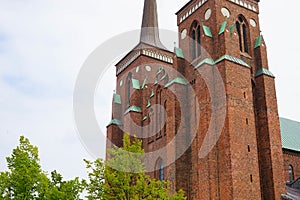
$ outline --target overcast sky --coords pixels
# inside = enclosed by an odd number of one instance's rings
[[[106,1],[102,0],[31,0],[24,1],[15,0],[0,0],[0,170],[6,169],[5,157],[11,154],[12,149],[16,146],[20,135],[24,135],[30,139],[31,143],[39,147],[41,161],[43,169],[50,171],[56,169],[67,178],[78,176],[85,177],[85,168],[82,158],[94,159],[84,148],[76,131],[73,114],[73,91],[76,77],[83,63],[90,53],[102,43],[117,34],[139,28],[141,23],[143,4],[143,0]],[[261,12],[260,17],[261,30],[267,44],[270,69],[276,77],[277,92],[280,116],[300,121],[300,89],[300,63],[298,62],[300,54],[300,44],[298,18],[299,20],[299,2],[294,0],[276,1],[261,0],[260,7]],[[95,108],[99,124],[103,133],[111,115],[111,97],[115,86],[113,66],[100,83],[103,87],[97,92]],[[175,13],[189,0],[158,0],[159,27],[177,31]],[[102,150],[102,156],[105,152],[105,141],[99,141],[99,146]]]

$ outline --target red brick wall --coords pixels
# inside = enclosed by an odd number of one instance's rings
[[[295,179],[299,177],[300,177],[300,152],[296,152],[284,149],[283,151],[284,163],[284,169],[285,181],[289,181],[290,180],[288,168],[290,164],[293,168],[294,178]]]
[[[215,92],[220,95],[217,91],[208,91],[207,84],[198,72],[188,62],[174,58],[173,66],[169,64],[166,65],[179,70],[191,84],[194,92],[181,85],[172,85],[176,95],[162,86],[162,99],[167,101],[167,121],[166,134],[161,137],[153,136],[150,141],[147,137],[143,143],[146,152],[156,151],[167,145],[176,136],[179,126],[183,126],[183,130],[186,134],[180,137],[175,146],[166,150],[164,159],[165,163],[180,154],[186,147],[192,128],[198,128],[195,138],[186,152],[171,165],[165,168],[165,178],[171,181],[172,189],[184,189],[188,199],[223,199],[227,200],[236,199],[280,199],[280,194],[284,193],[283,168],[283,161],[274,78],[264,75],[255,78],[255,72],[262,67],[268,68],[266,50],[265,46],[261,49],[254,51],[255,40],[260,34],[258,13],[246,9],[227,0],[208,0],[203,6],[178,25],[179,32],[186,28],[189,36],[191,24],[196,20],[201,26],[201,19],[205,25],[210,27],[213,37],[205,36],[201,28],[201,44],[206,51],[194,62],[196,63],[209,55],[215,60],[226,54],[242,59],[252,68],[226,60],[221,61],[217,65],[225,86],[227,107],[226,112],[226,118],[222,133],[217,143],[207,156],[199,159],[199,151],[211,123],[218,123],[218,120],[211,122],[212,109],[210,93]],[[118,83],[122,79],[124,83],[122,87],[118,85],[117,92],[122,98],[122,106],[119,118],[124,121],[124,126],[131,130],[131,124],[123,120],[123,113],[129,106],[126,102],[126,74],[131,71],[134,77],[142,83],[146,72],[149,80],[154,80],[158,68],[167,64],[146,56],[140,56],[121,73],[117,78]],[[257,24],[256,28],[249,25],[249,53],[240,52],[237,32],[230,33],[229,26],[234,24],[239,14],[243,14],[247,20],[253,18]],[[136,91],[131,98],[131,102],[142,109],[143,113],[131,113],[130,117],[136,125],[142,125],[142,118],[150,112],[146,106],[152,90],[156,91],[159,84],[155,85],[149,84],[147,89]],[[300,176],[299,155],[292,155],[285,153],[285,163],[292,162],[295,167],[295,174]],[[220,35],[218,33],[221,25],[225,18],[220,11],[222,7],[228,8],[231,13],[225,32]],[[187,59],[191,58],[190,45],[188,39],[183,40],[179,39],[179,43]],[[200,119],[198,126],[196,121],[194,114],[195,91],[200,111]],[[213,11],[209,20],[204,21],[204,13],[209,8]],[[178,22],[182,13],[191,8],[196,1],[192,1],[178,16]],[[208,76],[217,72],[212,70],[211,66],[203,65],[207,70]],[[181,115],[180,106],[187,107],[188,114]],[[143,67],[148,64],[152,64],[152,72],[147,72]],[[249,4],[257,6],[257,1],[243,0]],[[140,66],[141,72],[136,73],[134,68]],[[157,103],[155,97],[150,100],[152,105]],[[157,172],[148,173],[153,177],[157,177]],[[144,122],[145,126],[150,123],[149,118]],[[114,131],[110,126],[107,133]],[[151,160],[152,164],[157,160]],[[148,134],[146,130],[143,134]],[[107,136],[113,138],[111,134]],[[122,64],[123,60],[117,67]],[[212,77],[211,81],[215,81]]]

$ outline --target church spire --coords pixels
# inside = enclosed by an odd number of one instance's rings
[[[157,5],[156,0],[145,0],[144,3],[144,7],[142,25],[141,30],[140,41],[141,43],[145,43],[159,48],[166,49],[162,44],[159,38],[158,20],[157,15]]]

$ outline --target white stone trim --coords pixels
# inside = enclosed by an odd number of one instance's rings
[[[249,10],[256,12],[258,12],[258,8],[256,8],[253,4],[253,6],[249,3],[244,2],[246,1],[240,0],[227,0],[241,6]]]
[[[196,2],[194,6],[185,12],[180,16],[179,23],[182,23],[184,21],[192,14],[201,7],[203,7],[201,6],[209,0],[200,0]],[[258,8],[256,8],[253,4],[253,6],[249,3],[247,3],[242,0],[227,0],[241,6],[247,9],[255,12],[258,13]]]
[[[172,56],[167,55],[162,53],[151,50],[145,49],[141,50],[143,51],[139,51],[134,54],[123,63],[117,70],[117,75],[118,75],[123,71],[133,62],[138,58],[141,54],[146,56],[151,57],[158,60],[172,64],[173,64],[173,60]]]
[[[127,68],[131,63],[137,59],[137,57],[142,53],[139,51],[137,52],[123,63],[119,68],[117,71],[117,75],[119,74]]]
[[[209,0],[200,0],[198,1],[197,1],[195,5],[190,9],[183,14],[182,15],[180,18],[179,24],[180,23],[181,23],[186,19],[197,10],[206,2]]]
[[[159,60],[170,63],[171,64],[173,64],[173,59],[172,57],[162,53],[153,51],[153,50],[144,49],[143,51],[142,49],[142,54],[156,59]]]

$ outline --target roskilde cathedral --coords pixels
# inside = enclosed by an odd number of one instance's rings
[[[155,152],[145,164],[150,175],[158,179],[170,180],[173,190],[183,189],[188,199],[244,199],[262,199],[266,200],[281,199],[300,199],[300,123],[279,117],[278,112],[274,76],[269,69],[265,42],[260,32],[259,19],[259,0],[191,0],[176,13],[179,36],[179,46],[170,51],[165,48],[159,37],[156,0],[145,0],[140,41],[129,53],[116,64],[117,87],[113,99],[112,119],[107,128],[107,147],[114,145],[121,146],[124,131],[141,137],[146,154]]]

